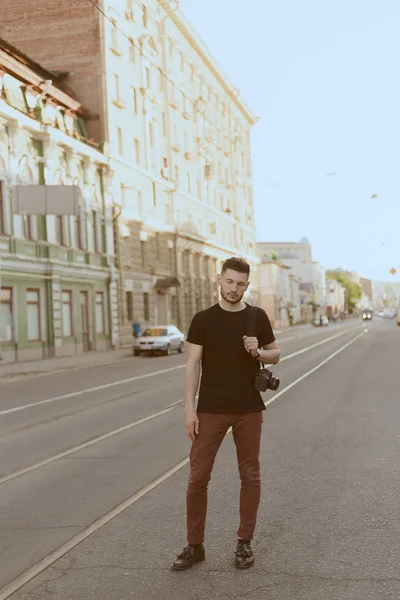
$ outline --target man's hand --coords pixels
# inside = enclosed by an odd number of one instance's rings
[[[258,348],[258,339],[255,337],[251,337],[243,336],[244,344],[246,351],[251,354],[254,358],[256,356],[256,352]]]
[[[185,416],[185,420],[184,424],[186,433],[192,442],[194,441],[197,434],[199,434],[199,420],[196,412],[188,411]]]

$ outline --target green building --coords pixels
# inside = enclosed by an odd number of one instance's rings
[[[57,87],[57,74],[47,71],[0,39],[0,280],[1,284],[0,325],[0,351],[4,361],[26,360],[71,355],[87,351],[99,351],[118,347],[118,279],[115,264],[113,211],[110,174],[106,159],[95,143],[87,139],[85,124],[85,112],[79,103]],[[34,216],[16,214],[13,208],[19,193],[31,194],[33,207],[39,196],[47,191],[66,199],[79,189],[80,207],[77,215],[52,215]]]

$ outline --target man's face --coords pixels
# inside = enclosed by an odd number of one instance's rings
[[[231,304],[238,304],[242,299],[244,294],[248,288],[250,283],[248,276],[244,273],[240,273],[231,269],[227,269],[222,275],[218,275],[217,281],[220,286],[221,297],[227,302]]]

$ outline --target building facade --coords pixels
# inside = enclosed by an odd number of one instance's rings
[[[21,7],[10,0],[4,0],[6,18],[0,27],[13,43],[23,44],[22,49],[51,69],[64,73],[63,85],[71,88],[89,112],[88,128],[90,136],[101,143],[113,174],[113,196],[118,206],[114,215],[118,225],[117,262],[121,275],[119,288],[122,342],[131,339],[131,319],[138,319],[142,324],[170,322],[186,331],[193,314],[218,300],[215,279],[223,260],[235,254],[248,259],[254,274],[248,300],[258,302],[258,280],[252,183],[250,133],[256,119],[233,85],[226,77],[173,0],[147,0],[143,2],[121,0],[102,6],[105,16],[91,4],[72,0],[53,3],[51,11],[37,11],[37,1],[29,0]],[[59,26],[64,22],[66,10],[79,12],[79,22],[67,29]],[[60,35],[54,45],[54,31]]]
[[[325,314],[326,310],[326,294],[325,269],[316,261],[312,260],[312,246],[307,238],[303,238],[298,242],[257,242],[257,251],[261,261],[277,260],[284,264],[290,268],[290,274],[295,277],[299,284],[299,297],[300,295],[300,283],[302,293],[299,306],[294,302],[295,311],[292,311],[292,318],[306,322]]]
[[[118,345],[117,279],[115,265],[109,170],[105,158],[96,146],[87,139],[83,106],[53,83],[58,75],[43,68],[6,42],[0,40],[0,267],[1,289],[0,339],[2,358],[9,361],[69,355],[89,350],[104,350]],[[80,191],[80,212],[75,216],[49,214],[40,216],[16,214],[14,209],[16,196],[29,188],[33,203],[40,190],[51,190],[56,184],[60,194],[69,195],[74,188]]]
[[[277,260],[263,259],[259,267],[260,273],[260,305],[267,313],[274,329],[284,329],[290,326],[290,317],[289,313],[292,301],[291,294],[290,268],[286,265]]]
[[[328,279],[326,282],[326,295],[327,315],[329,319],[336,318],[345,312],[345,308],[346,292],[345,288],[337,281]]]
[[[373,290],[373,285],[371,280],[364,278],[360,278],[360,283],[362,290],[362,297],[360,303],[360,309],[368,309],[372,310],[374,305]]]

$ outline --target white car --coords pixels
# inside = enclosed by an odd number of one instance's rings
[[[143,353],[149,354],[162,353],[169,356],[174,350],[183,354],[185,338],[183,333],[179,331],[177,327],[173,326],[161,325],[147,328],[134,342],[133,351],[134,356],[138,356]]]
[[[321,322],[321,317],[317,317],[313,322],[313,325],[317,327],[320,326],[327,326],[329,325],[329,321],[327,317],[326,316],[322,316],[322,320]]]

